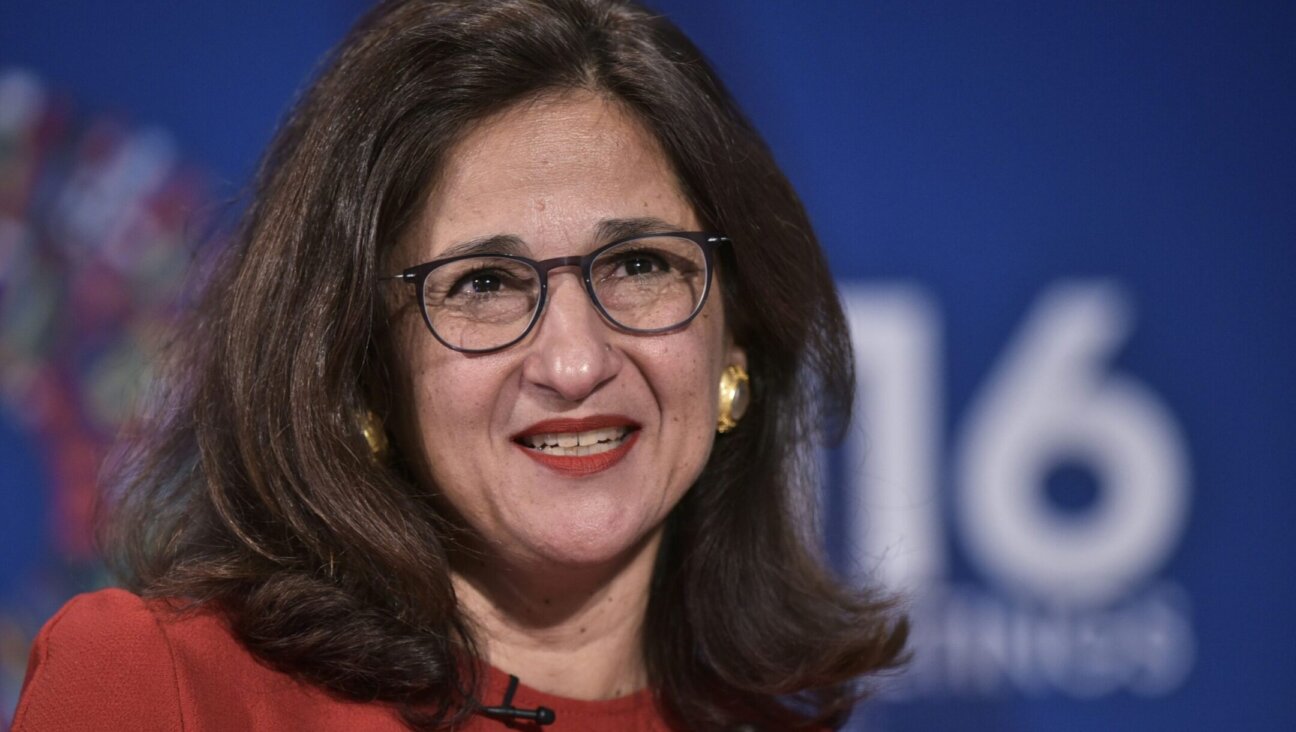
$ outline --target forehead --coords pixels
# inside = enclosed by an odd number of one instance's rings
[[[491,236],[516,236],[534,255],[569,254],[596,246],[608,220],[656,218],[676,229],[698,229],[698,222],[660,145],[638,118],[623,105],[591,92],[571,92],[524,102],[479,123],[448,153],[438,180],[429,193],[407,243],[417,261],[426,261],[465,241]]]

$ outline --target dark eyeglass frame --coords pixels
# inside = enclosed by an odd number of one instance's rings
[[[539,261],[518,255],[481,253],[463,255],[435,260],[407,268],[397,275],[382,277],[382,281],[398,281],[415,286],[419,306],[428,329],[437,340],[451,350],[464,353],[489,353],[506,349],[526,338],[543,315],[547,300],[549,274],[552,270],[567,267],[579,267],[586,294],[602,318],[612,326],[625,332],[644,335],[660,334],[677,330],[689,324],[704,307],[710,292],[715,266],[715,253],[721,245],[731,243],[727,236],[709,232],[667,231],[637,234],[612,241],[582,256],[558,257]],[[615,247],[634,241],[660,237],[670,237],[687,239],[697,244],[703,253],[705,274],[702,294],[692,312],[682,321],[667,327],[648,329],[632,328],[621,323],[609,314],[595,293],[592,277],[592,265],[601,254]],[[465,348],[449,343],[434,329],[426,304],[426,278],[436,269],[457,262],[475,258],[507,259],[526,265],[536,272],[540,288],[530,321],[517,337],[501,345],[482,349]]]

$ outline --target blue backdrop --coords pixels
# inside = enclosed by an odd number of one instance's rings
[[[789,3],[659,1],[710,55],[804,197],[844,289],[859,358],[859,419],[843,449],[827,455],[824,503],[829,552],[844,574],[905,591],[915,622],[915,661],[852,724],[872,730],[995,730],[1290,729],[1296,722],[1291,526],[1296,525],[1296,346],[1296,6],[1289,2],[943,3],[916,1]],[[147,344],[176,296],[199,222],[239,192],[291,97],[366,4],[356,0],[90,3],[11,0],[0,6],[0,565],[0,718],[12,712],[31,634],[67,596],[103,581],[86,540],[96,467],[147,364]]]

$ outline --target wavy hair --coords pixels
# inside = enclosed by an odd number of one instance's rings
[[[642,647],[652,687],[663,713],[687,730],[719,730],[743,723],[774,730],[840,724],[864,691],[857,678],[896,665],[902,654],[907,627],[886,598],[839,583],[826,568],[813,529],[813,450],[821,440],[838,438],[848,419],[854,381],[848,332],[835,288],[804,208],[765,145],[694,45],[669,21],[625,0],[399,0],[380,4],[355,26],[293,108],[265,155],[231,246],[171,352],[170,389],[151,429],[123,454],[107,544],[109,557],[126,587],[149,597],[186,597],[227,614],[236,637],[265,662],[347,698],[396,704],[412,728],[454,727],[476,708],[475,638],[450,585],[449,537],[454,528],[400,458],[382,464],[372,459],[355,418],[369,408],[387,417],[399,400],[387,343],[390,315],[378,283],[387,257],[417,214],[449,151],[475,122],[542,94],[584,88],[620,101],[655,135],[704,227],[728,234],[741,253],[723,263],[722,290],[732,334],[748,353],[755,395],[742,425],[718,439],[702,474],[669,516],[651,587]]]

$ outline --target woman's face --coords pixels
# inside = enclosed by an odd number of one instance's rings
[[[663,335],[635,335],[612,328],[596,311],[584,289],[578,267],[551,271],[547,306],[541,319],[522,341],[501,351],[472,355],[456,352],[437,342],[411,307],[398,326],[398,355],[410,393],[404,445],[422,451],[427,477],[490,552],[514,562],[579,566],[612,561],[655,532],[700,472],[714,443],[718,381],[726,365],[745,364],[745,356],[729,339],[718,289],[689,326]],[[653,230],[698,231],[700,224],[654,139],[622,106],[590,93],[573,92],[518,106],[476,125],[450,154],[438,183],[401,250],[405,265],[434,260],[458,244],[503,234],[522,242],[519,253],[537,260],[586,253],[607,242],[605,232],[619,221],[652,219]],[[538,433],[557,437],[559,443],[611,437],[602,454],[554,461],[552,449],[535,447]]]

